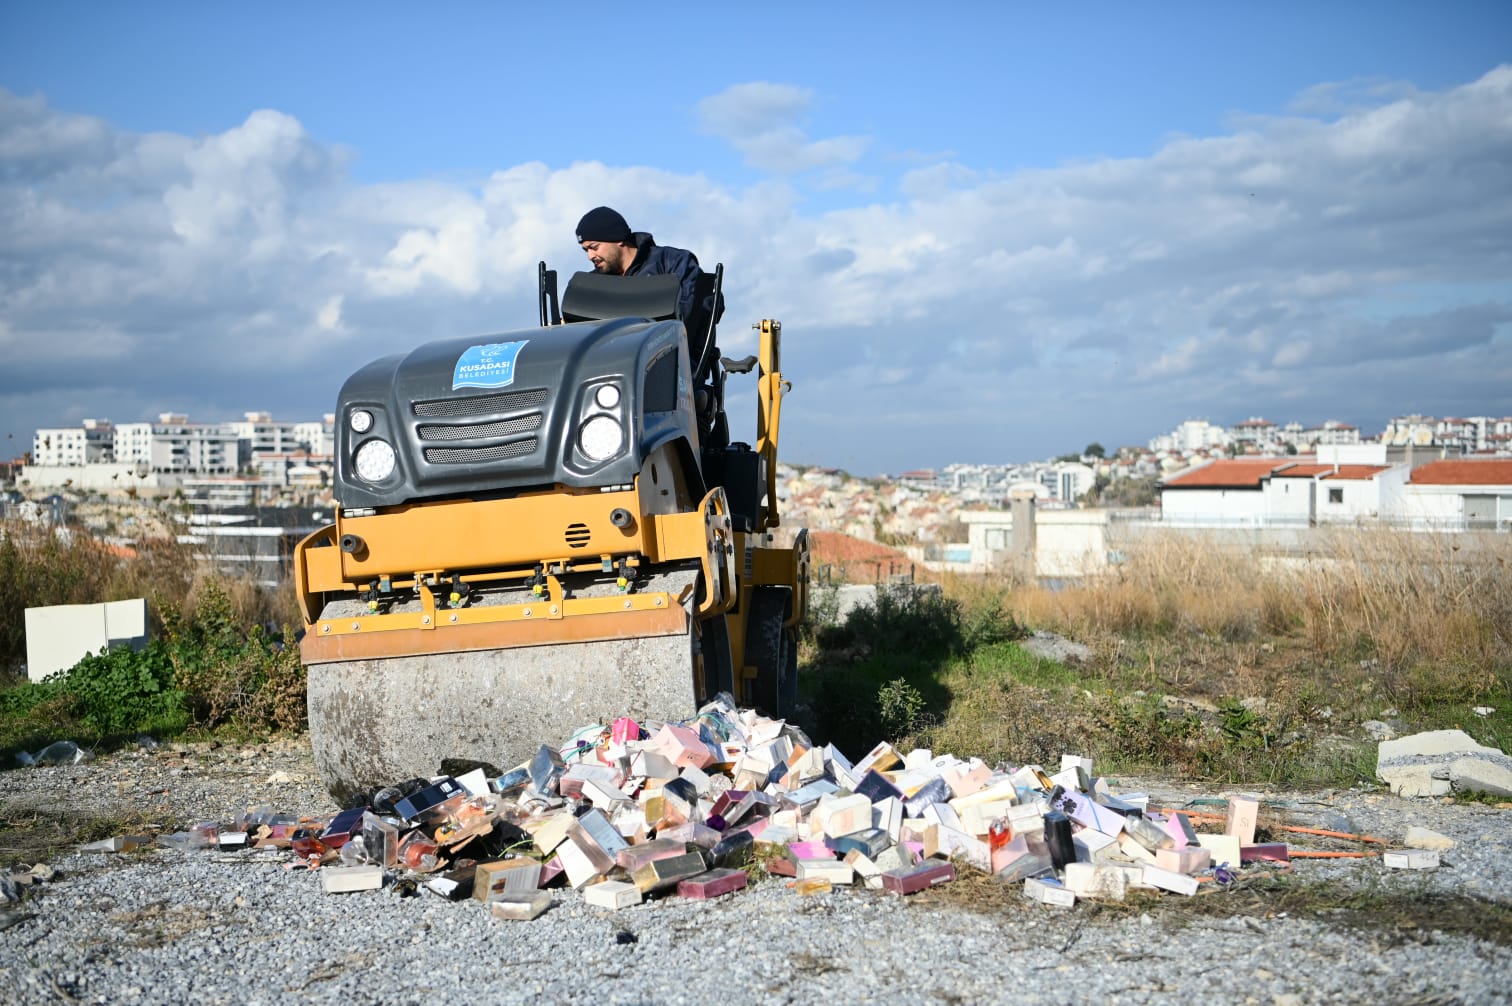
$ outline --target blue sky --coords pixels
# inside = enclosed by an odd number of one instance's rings
[[[329,410],[343,375],[367,359],[429,338],[528,326],[534,260],[577,268],[570,227],[584,209],[608,201],[661,240],[727,264],[734,343],[747,318],[781,317],[795,392],[784,413],[787,456],[872,473],[961,461],[1017,461],[1101,443],[1139,443],[1187,418],[1354,421],[1372,433],[1398,412],[1512,414],[1512,81],[1512,5],[1486,4],[1087,4],[1068,14],[1021,4],[773,4],[737,11],[706,4],[680,16],[645,6],[262,4],[60,4],[0,6],[0,430],[29,441],[31,429],[97,415],[128,422],[173,409],[210,421],[261,408],[297,420]]]

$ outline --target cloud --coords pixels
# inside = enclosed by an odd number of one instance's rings
[[[536,261],[569,273],[583,262],[571,229],[585,208],[607,202],[662,240],[726,265],[725,355],[751,352],[750,320],[772,316],[785,321],[784,372],[796,389],[784,412],[785,454],[866,471],[1054,454],[1087,442],[1141,442],[1195,415],[1223,423],[1262,413],[1275,421],[1343,419],[1371,431],[1402,411],[1512,415],[1512,188],[1512,66],[1436,93],[1404,88],[1332,115],[1254,117],[1217,136],[1172,138],[1151,155],[1015,173],[948,162],[914,166],[883,195],[816,212],[782,179],[736,188],[704,174],[641,166],[512,164],[471,185],[427,179],[361,185],[348,174],[349,153],[320,144],[290,115],[266,110],[215,136],[139,134],[0,91],[0,431],[28,441],[32,429],[101,414],[124,423],[174,409],[208,421],[259,408],[295,420],[329,411],[344,377],[366,361],[440,337],[504,332],[533,325]],[[710,99],[699,110],[730,137],[768,137],[798,128],[781,163],[844,170],[844,158],[800,132],[814,96],[790,85],[745,84]],[[747,424],[748,397],[737,379],[735,425]]]
[[[734,85],[699,102],[697,112],[703,131],[727,140],[741,152],[749,165],[778,174],[791,174],[819,168],[853,163],[864,154],[870,140],[861,136],[839,136],[816,140],[810,139],[801,126],[815,98],[811,90],[791,85],[766,82],[752,82]]]

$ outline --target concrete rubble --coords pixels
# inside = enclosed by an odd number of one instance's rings
[[[1480,745],[1462,730],[1438,730],[1382,741],[1378,748],[1377,776],[1396,794],[1404,797],[1445,796],[1453,792],[1476,793],[1512,798],[1512,757],[1497,749]]]
[[[1188,897],[1229,883],[1244,869],[1288,869],[1294,856],[1381,856],[1384,840],[1307,828],[1265,827],[1258,799],[1201,800],[1206,809],[1155,808],[1143,793],[1116,793],[1087,758],[1066,754],[1053,775],[1038,765],[998,766],[924,750],[901,752],[883,742],[855,762],[831,745],[817,747],[795,726],[739,708],[723,695],[682,723],[640,724],[627,717],[585,727],[559,749],[544,745],[527,762],[505,771],[485,765],[447,765],[454,774],[381,788],[365,804],[322,819],[298,818],[271,807],[252,807],[235,823],[202,822],[183,832],[156,836],[156,844],[184,850],[281,850],[290,869],[308,868],[330,897],[385,888],[479,902],[497,920],[529,921],[549,910],[559,889],[604,912],[620,911],[659,897],[711,899],[737,893],[760,878],[775,878],[801,897],[847,887],[910,895],[956,881],[964,869],[992,875],[1041,905],[1071,907],[1081,898],[1122,899],[1134,890]],[[1425,830],[1414,849],[1391,853],[1390,869],[1433,869],[1448,839]],[[1291,849],[1276,830],[1373,844],[1375,851],[1321,852]],[[125,836],[84,846],[88,852],[126,852],[146,845],[148,836]]]

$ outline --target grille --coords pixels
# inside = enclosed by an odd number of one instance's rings
[[[591,536],[591,532],[585,524],[579,523],[573,523],[566,528],[565,538],[566,544],[570,547],[576,549],[585,547]]]
[[[434,447],[423,449],[426,462],[434,464],[465,464],[489,462],[512,459],[533,453],[537,447],[537,439],[533,437],[505,444],[482,447]]]
[[[456,417],[493,414],[543,406],[547,400],[547,389],[531,389],[505,393],[427,401],[413,402],[412,409],[414,415],[422,417]]]
[[[418,428],[418,435],[422,441],[450,441],[462,439],[492,438],[536,430],[541,426],[542,418],[539,412],[531,415],[511,419],[463,426],[459,425],[422,424]]]

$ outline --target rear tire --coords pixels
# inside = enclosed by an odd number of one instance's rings
[[[758,587],[753,590],[747,620],[747,648],[745,664],[756,667],[757,673],[753,686],[752,704],[771,717],[785,716],[787,705],[784,695],[784,681],[790,660],[788,633],[783,624],[786,620],[791,591],[782,587]]]
[[[793,714],[798,705],[798,634],[795,628],[784,629],[784,644],[786,648],[786,656],[779,693],[781,701],[781,715],[786,718]]]
[[[726,692],[739,701],[734,692],[734,669],[729,638],[724,615],[717,615],[698,623],[702,671],[703,702],[711,701],[719,692]]]

